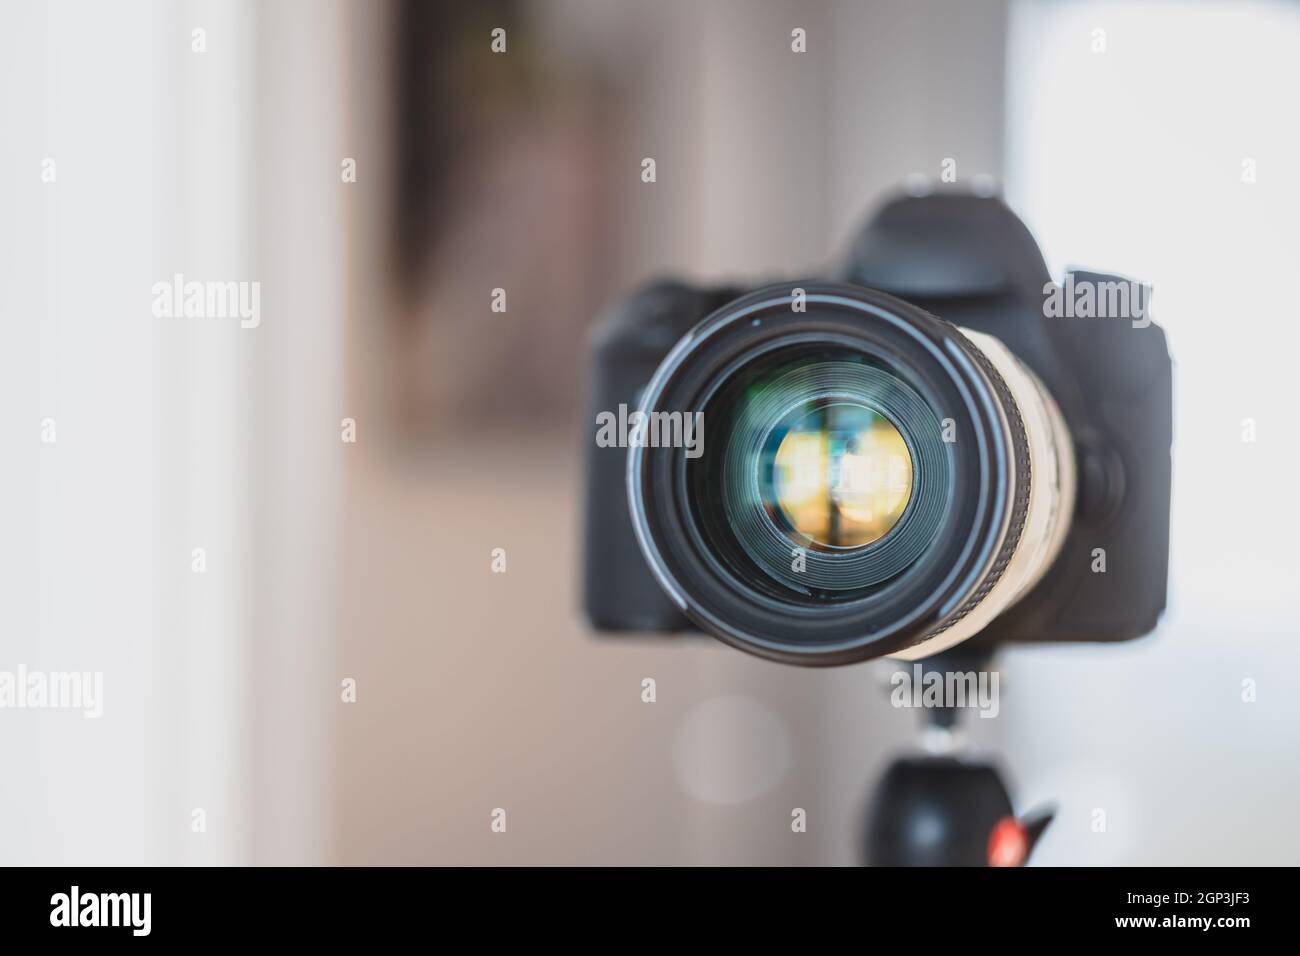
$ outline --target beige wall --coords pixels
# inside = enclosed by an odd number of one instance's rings
[[[967,4],[955,16],[942,4],[546,4],[532,8],[549,57],[597,55],[618,60],[622,107],[601,161],[624,165],[619,183],[601,194],[608,273],[574,297],[585,315],[549,314],[512,289],[506,316],[466,310],[521,253],[507,245],[496,258],[456,256],[417,302],[398,305],[432,330],[430,428],[413,431],[396,422],[385,325],[359,306],[350,332],[352,402],[367,433],[347,462],[340,666],[359,680],[360,701],[338,711],[338,860],[369,863],[711,863],[850,862],[867,783],[893,749],[911,740],[912,715],[891,710],[878,672],[866,667],[811,672],[758,661],[702,639],[598,638],[576,612],[583,430],[575,415],[538,417],[508,364],[502,339],[533,337],[546,386],[569,395],[555,406],[576,408],[585,372],[579,330],[610,297],[653,275],[674,271],[701,281],[807,273],[833,265],[849,232],[880,196],[912,172],[937,175],[942,158],[956,155],[963,171],[999,172],[1002,4]],[[481,416],[447,384],[459,373],[478,395],[486,386],[515,416]],[[533,223],[526,248],[539,255],[559,236]],[[383,268],[377,251],[361,243],[362,282]],[[791,55],[788,36],[795,25],[809,30],[809,54]],[[646,154],[657,159],[659,182],[644,187],[636,175]],[[788,826],[795,806],[810,814],[809,834],[795,837]],[[507,549],[507,573],[489,571],[493,547]],[[507,810],[507,834],[489,831],[494,808]],[[656,679],[658,702],[641,703],[641,680]],[[363,299],[384,302],[384,287],[372,284]],[[509,215],[486,206],[482,217]]]

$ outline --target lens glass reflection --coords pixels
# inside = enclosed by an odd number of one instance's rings
[[[760,467],[771,470],[772,502],[764,502],[798,537],[828,548],[857,548],[879,541],[895,526],[906,509],[912,486],[912,459],[902,434],[887,418],[861,404],[835,403],[819,407],[790,423],[774,452]]]

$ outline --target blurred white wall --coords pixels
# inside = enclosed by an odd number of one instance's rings
[[[254,333],[236,321],[154,317],[152,285],[178,272],[203,279],[256,279],[251,208],[252,4],[6,3],[0,14],[0,123],[5,131],[0,167],[4,214],[0,229],[0,310],[4,314],[2,520],[0,669],[103,671],[103,717],[94,721],[60,710],[0,710],[0,863],[228,863],[243,858],[249,817],[243,801],[247,647],[241,639],[249,607],[249,483]],[[191,28],[207,29],[209,54],[191,53]],[[191,832],[192,809],[206,810],[208,833]],[[192,572],[193,548],[206,549],[206,574]],[[54,419],[56,442],[42,443],[42,420]]]
[[[332,525],[338,513],[343,323],[348,278],[340,171],[347,100],[341,4],[219,2],[5,2],[0,9],[0,311],[5,338],[0,379],[0,527],[0,670],[103,671],[103,716],[92,720],[68,710],[0,710],[0,863],[87,864],[314,862],[327,852],[329,707],[337,698]],[[260,326],[244,329],[240,317],[160,317],[153,312],[155,282],[260,282]]]
[[[1153,283],[1153,318],[1167,329],[1175,366],[1175,427],[1170,605],[1156,634],[1126,646],[1017,650],[1006,656],[1005,745],[1026,797],[1060,800],[1063,814],[1047,833],[1036,863],[1295,864],[1300,858],[1300,832],[1292,796],[1300,782],[1300,680],[1296,667],[1295,596],[1300,577],[1300,516],[1293,499],[1300,458],[1294,427],[1295,358],[1300,341],[1289,284],[1300,256],[1294,213],[1300,206],[1300,182],[1292,172],[1300,147],[1294,95],[1300,87],[1300,6],[1283,3],[1018,3],[1013,7],[1008,65],[1008,192],[1013,206],[1028,220],[1058,277],[1067,264],[1121,272]],[[1105,810],[1107,831],[1093,832],[1093,810]],[[1242,441],[1245,419],[1255,420],[1257,442]],[[1257,700],[1242,702],[1245,680],[1256,681]]]

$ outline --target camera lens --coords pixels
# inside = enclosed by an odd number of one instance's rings
[[[915,657],[935,652],[971,636],[1036,582],[1059,551],[1074,503],[1073,449],[1058,410],[1037,379],[995,339],[962,331],[902,301],[858,287],[817,285],[793,293],[788,287],[764,289],[726,306],[687,335],[665,359],[644,394],[641,415],[699,414],[701,443],[693,449],[639,444],[629,456],[629,497],[634,526],[652,571],[675,602],[696,623],[724,640],[765,657],[810,664],[832,664],[884,655]]]

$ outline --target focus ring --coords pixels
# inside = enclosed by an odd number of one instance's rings
[[[989,571],[978,588],[943,624],[924,635],[916,644],[922,643],[942,634],[958,623],[979,605],[998,583],[1014,555],[1023,532],[1028,511],[1032,476],[1028,437],[1019,407],[1004,379],[981,349],[967,338],[957,326],[946,322],[952,329],[956,340],[979,367],[989,380],[1007,417],[1011,437],[1012,453],[1015,464],[1015,487],[1009,524],[1000,549]]]

